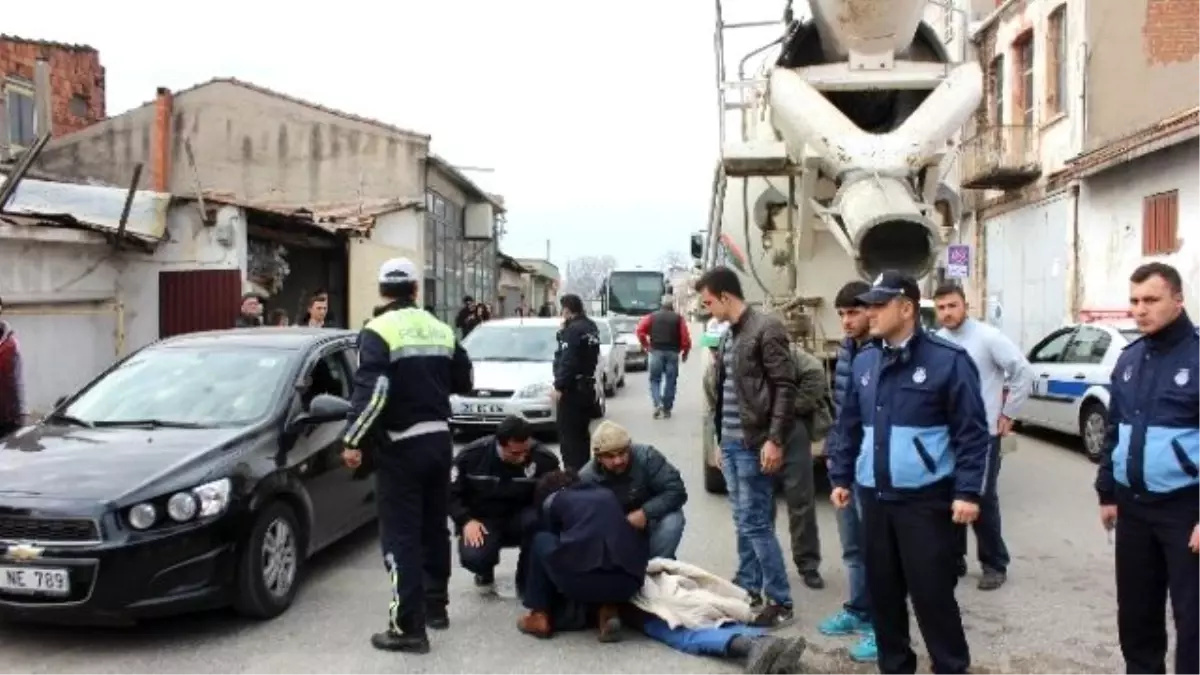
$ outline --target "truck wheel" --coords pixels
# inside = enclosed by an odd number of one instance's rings
[[[704,486],[707,493],[714,494],[727,494],[727,485],[722,471],[719,468],[704,466]]]

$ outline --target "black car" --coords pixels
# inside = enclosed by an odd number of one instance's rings
[[[152,344],[121,360],[75,394],[62,400],[47,418],[0,441],[0,617],[66,623],[130,623],[140,619],[232,604],[240,613],[257,618],[277,617],[291,605],[308,556],[373,520],[374,478],[366,469],[348,470],[339,455],[356,363],[355,332],[304,328],[258,328],[183,335]]]

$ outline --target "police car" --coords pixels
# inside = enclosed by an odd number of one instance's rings
[[[1108,422],[1109,378],[1121,351],[1141,335],[1132,322],[1082,322],[1066,326],[1052,332],[1037,343],[1026,355],[1034,373],[1033,391],[1015,419],[1021,424],[1044,428],[1080,437],[1086,454],[1093,460],[1098,459],[1102,450]]]

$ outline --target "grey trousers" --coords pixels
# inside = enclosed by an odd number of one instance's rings
[[[819,570],[821,559],[818,524],[816,515],[814,471],[811,442],[807,426],[803,420],[797,420],[796,427],[784,451],[784,464],[779,479],[781,483],[787,508],[791,547],[793,560],[800,573]]]

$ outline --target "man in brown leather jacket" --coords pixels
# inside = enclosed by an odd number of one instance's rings
[[[737,534],[740,564],[735,581],[755,597],[766,601],[755,624],[775,628],[794,621],[790,584],[780,544],[772,525],[775,477],[784,464],[784,450],[796,424],[797,371],[785,328],[779,320],[747,306],[737,274],[729,268],[719,267],[707,271],[695,285],[704,306],[718,321],[728,321],[731,327],[719,343],[715,389],[718,399],[714,414],[722,466],[733,508]]]

